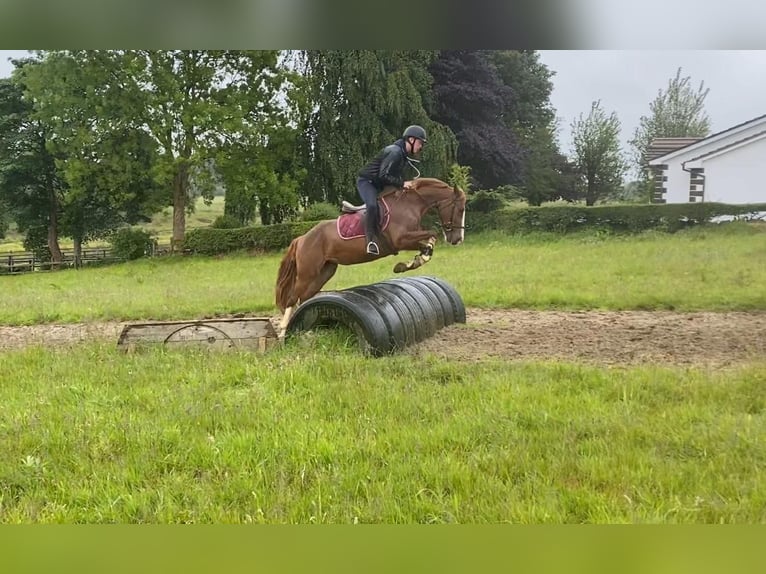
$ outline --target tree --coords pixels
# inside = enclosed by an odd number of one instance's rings
[[[288,126],[281,126],[270,131],[267,142],[234,143],[221,149],[216,165],[226,187],[225,214],[234,218],[243,226],[250,224],[258,214],[262,224],[267,225],[281,222],[296,215],[300,202],[300,188],[306,176],[306,170],[302,167],[296,143],[298,135],[297,130]]]
[[[50,133],[45,149],[53,156],[58,175],[65,185],[58,195],[60,234],[73,238],[75,266],[80,266],[82,243],[105,237],[120,226],[149,220],[152,213],[162,206],[161,188],[151,174],[157,163],[156,145],[149,135],[131,125],[131,116],[121,107],[114,104],[120,100],[109,97],[118,87],[105,82],[104,71],[115,71],[111,61],[99,54],[53,51],[39,54],[36,65],[23,67],[18,75],[24,79],[27,100],[33,104],[32,116]]]
[[[432,79],[427,67],[436,55],[432,51],[353,50],[312,50],[296,53],[295,64],[307,80],[309,113],[301,130],[304,134],[302,146],[308,173],[303,194],[309,202],[326,202],[337,204],[343,199],[354,199],[357,193],[355,186],[357,172],[386,145],[399,138],[407,125],[419,124],[426,128],[429,141],[423,152],[422,162],[418,168],[423,175],[445,178],[450,164],[454,161],[456,142],[451,131],[430,118]]]
[[[513,94],[511,105],[504,110],[503,116],[505,122],[519,138],[526,141],[534,138],[539,128],[553,128],[555,123],[555,112],[549,99],[553,89],[552,77],[556,74],[539,60],[539,53],[533,50],[501,50],[488,52],[489,60],[493,65],[501,82],[512,90]]]
[[[132,130],[104,132],[93,144],[92,149],[84,148],[76,155],[71,155],[62,170],[68,185],[68,190],[62,202],[62,233],[73,239],[75,266],[80,267],[82,245],[89,241],[106,237],[122,226],[151,221],[151,214],[162,208],[165,191],[151,175],[157,160],[157,153],[151,137],[144,132]]]
[[[691,85],[689,76],[681,77],[681,68],[679,67],[674,78],[669,79],[666,90],[660,89],[656,97],[649,105],[650,113],[641,117],[630,143],[632,150],[632,162],[639,174],[647,193],[651,196],[651,176],[646,168],[649,147],[654,139],[660,137],[706,137],[710,130],[710,121],[703,105],[710,88],[704,88],[704,82],[700,82],[699,87],[695,90]]]
[[[285,81],[282,97],[282,105],[275,108],[269,116],[261,119],[259,129],[246,132],[235,138],[230,138],[219,150],[216,160],[216,169],[226,189],[225,213],[243,226],[250,224],[258,214],[262,224],[279,223],[295,215],[301,202],[301,192],[306,178],[305,157],[302,151],[302,130],[307,114],[306,80],[290,67],[289,53],[284,53],[280,59],[280,65]]]
[[[550,200],[564,200],[570,202],[574,202],[580,199],[581,184],[582,178],[576,164],[564,155],[557,153],[552,160],[553,168],[556,174],[554,180],[555,186]]]
[[[30,59],[16,62],[17,69],[11,79],[0,79],[0,198],[13,213],[20,231],[28,233],[25,245],[36,250],[46,249],[55,268],[63,259],[59,243],[59,222],[61,214],[61,198],[66,186],[56,167],[54,158],[47,148],[49,132],[41,122],[33,117],[33,104],[24,98],[24,86],[18,73],[20,69],[38,66],[39,62]]]
[[[553,86],[552,77],[556,74],[540,61],[538,52],[531,50],[501,50],[488,53],[503,84],[511,88],[514,94],[512,105],[506,109],[503,116],[506,124],[516,136],[523,151],[521,170],[521,180],[518,186],[522,197],[531,205],[539,205],[543,202],[557,198],[559,189],[562,185],[561,176],[557,168],[559,152],[556,136],[556,115],[550,101]]]
[[[572,129],[574,148],[574,162],[583,179],[584,197],[588,206],[594,205],[598,200],[611,194],[620,188],[627,164],[622,156],[619,139],[620,123],[614,111],[608,117],[598,101],[594,101],[588,116],[584,119],[582,114],[572,124]]]
[[[483,51],[467,50],[441,51],[429,68],[432,75],[434,100],[432,118],[450,128],[457,138],[458,144],[457,162],[472,167],[472,176],[476,187],[490,188],[521,181],[522,174],[523,152],[518,138],[506,121],[506,114],[516,106],[514,90],[503,82],[489,54]]]
[[[84,119],[106,131],[116,125],[128,125],[132,130],[142,131],[151,137],[158,154],[153,176],[172,191],[173,219],[172,247],[175,251],[182,245],[185,232],[185,217],[194,189],[211,198],[214,190],[214,171],[210,168],[217,151],[228,142],[246,138],[248,133],[259,130],[261,119],[269,117],[277,106],[282,77],[277,66],[277,51],[205,50],[92,50],[64,52],[87,81],[79,96],[83,101]],[[56,90],[39,82],[35,91],[55,110],[58,96]],[[89,137],[87,129],[69,133],[71,143]]]

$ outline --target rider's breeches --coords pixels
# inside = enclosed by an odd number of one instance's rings
[[[359,178],[357,181],[357,188],[360,196],[364,202],[367,211],[366,218],[366,229],[372,231],[374,235],[377,235],[379,230],[378,227],[379,215],[377,198],[379,193],[377,189],[368,179]]]

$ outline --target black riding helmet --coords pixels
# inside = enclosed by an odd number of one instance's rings
[[[424,128],[418,125],[411,125],[405,129],[402,137],[406,140],[409,137],[414,137],[421,140],[424,145],[427,141],[426,136],[426,132]]]

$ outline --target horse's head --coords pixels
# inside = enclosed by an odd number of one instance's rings
[[[440,180],[432,178],[419,178],[410,183],[418,194],[426,201],[429,206],[437,209],[444,237],[446,241],[453,245],[458,245],[464,241],[466,194],[456,186],[452,186]]]

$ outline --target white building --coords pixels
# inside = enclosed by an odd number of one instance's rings
[[[705,138],[661,138],[654,141],[651,145],[648,165],[655,175],[654,203],[718,202],[732,204],[766,203],[766,114]]]

